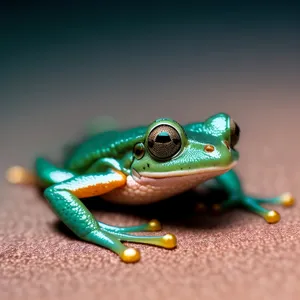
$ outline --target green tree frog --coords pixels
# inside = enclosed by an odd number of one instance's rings
[[[176,248],[176,237],[171,233],[161,236],[137,236],[129,233],[141,231],[156,231],[161,229],[160,222],[154,219],[148,223],[129,227],[116,227],[97,221],[80,199],[101,195],[105,199],[118,203],[131,204],[145,204],[162,200],[196,187],[210,179],[214,179],[216,184],[226,192],[228,198],[215,208],[220,210],[236,206],[242,206],[264,218],[269,223],[277,223],[280,219],[280,215],[274,210],[267,210],[260,205],[264,203],[291,206],[295,200],[290,193],[285,193],[279,196],[267,199],[251,197],[245,194],[237,174],[232,170],[238,161],[239,155],[235,147],[239,141],[240,129],[236,122],[228,115],[224,113],[218,113],[201,122],[193,123],[182,126],[174,120],[166,118],[158,119],[148,126],[137,127],[127,130],[112,130],[88,136],[68,155],[62,167],[56,166],[45,158],[38,157],[35,162],[35,172],[30,172],[19,166],[11,167],[7,172],[7,180],[13,183],[30,183],[35,182],[41,184],[45,187],[44,194],[53,210],[61,221],[67,226],[82,240],[101,246],[114,252],[125,262],[137,262],[140,258],[140,253],[138,249],[125,246],[122,242],[129,242],[149,244],[169,249]]]

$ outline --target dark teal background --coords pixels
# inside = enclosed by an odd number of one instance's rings
[[[262,121],[269,118],[268,126],[275,124],[274,113],[281,109],[283,118],[288,116],[284,109],[288,107],[299,111],[299,41],[300,23],[298,6],[287,4],[278,5],[274,3],[267,5],[243,2],[203,4],[174,1],[152,2],[140,4],[133,2],[114,3],[94,1],[87,3],[75,1],[36,2],[24,4],[12,1],[1,5],[1,65],[0,72],[1,128],[2,152],[9,154],[10,159],[0,162],[4,168],[14,162],[30,164],[36,152],[56,155],[63,143],[73,139],[87,121],[98,116],[107,115],[115,117],[122,125],[127,126],[151,122],[158,117],[167,116],[182,122],[201,120],[211,114],[222,111],[232,114],[239,122],[243,131],[247,130],[247,125]],[[264,126],[255,133],[272,129]],[[240,117],[241,111],[249,113]]]

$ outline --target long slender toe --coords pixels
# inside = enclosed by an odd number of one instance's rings
[[[165,248],[168,249],[172,249],[176,247],[177,241],[175,235],[171,234],[170,233],[163,236],[140,236],[128,234],[126,233],[115,232],[113,233],[109,233],[111,234],[120,241],[126,242],[130,242],[144,244],[152,245]]]
[[[269,224],[273,224],[279,222],[281,218],[279,213],[277,211],[273,210],[268,210],[262,207],[257,200],[251,197],[245,197],[242,202],[245,207],[251,211],[263,217]]]
[[[140,232],[149,232],[158,231],[162,229],[161,225],[159,221],[155,219],[152,219],[150,222],[134,226],[125,227],[121,227],[109,225],[98,221],[99,226],[103,229],[110,232],[117,233],[121,233]]]

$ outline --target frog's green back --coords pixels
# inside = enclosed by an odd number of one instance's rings
[[[92,163],[101,158],[107,157],[116,158],[120,157],[128,151],[132,150],[133,146],[138,142],[144,139],[147,127],[143,126],[121,131],[110,131],[97,134],[90,137],[86,139],[78,145],[73,148],[69,153],[65,161],[64,165],[66,169],[71,170],[76,172],[89,167]]]

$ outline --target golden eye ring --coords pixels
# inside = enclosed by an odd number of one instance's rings
[[[150,153],[153,158],[157,160],[164,161],[168,160],[175,156],[179,153],[182,148],[182,139],[179,131],[175,127],[168,124],[161,124],[153,128],[148,137],[147,145]]]

